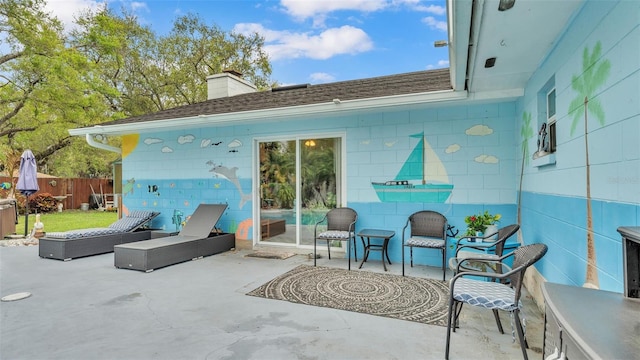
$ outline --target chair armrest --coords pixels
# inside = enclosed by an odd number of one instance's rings
[[[483,251],[489,248],[491,248],[491,246],[479,245],[461,245],[463,246],[458,246],[456,249],[454,257],[458,257],[458,255],[459,251],[466,248],[469,249],[473,249]]]
[[[458,264],[458,271],[456,275],[451,279],[450,286],[452,289],[455,282],[459,278],[467,276],[474,276],[483,277],[500,280],[502,282],[507,279],[515,273],[522,271],[523,266],[517,267],[519,268],[512,269],[506,264],[499,262],[491,260],[482,260],[482,262],[491,263],[502,266],[508,270],[500,273],[492,272],[480,271],[473,269],[462,271],[460,271],[460,266],[466,259]],[[478,261],[478,260],[469,259],[469,260]]]
[[[314,229],[314,240],[317,236],[317,228],[320,224],[324,223],[327,219],[327,218],[326,214],[322,219],[315,224]]]
[[[496,259],[476,258],[464,258],[458,262],[456,270],[456,274],[462,270],[465,272],[478,272],[477,266],[466,265],[471,263],[471,262],[484,264],[488,268],[494,270],[494,272],[487,272],[485,273],[500,274],[506,272],[512,271],[511,267],[507,264]],[[496,273],[497,269],[501,269],[499,273]]]

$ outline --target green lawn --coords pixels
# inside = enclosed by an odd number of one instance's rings
[[[54,212],[41,214],[40,220],[43,223],[45,232],[58,232],[78,229],[106,227],[116,221],[118,218],[117,212],[111,212],[92,210],[87,211],[75,210],[64,210],[62,213]],[[19,222],[16,226],[16,234],[24,234],[25,220],[24,213],[19,216]],[[35,214],[30,214],[28,218],[28,223],[29,231],[31,231],[36,218]]]

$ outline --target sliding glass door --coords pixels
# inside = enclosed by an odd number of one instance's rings
[[[321,219],[328,209],[334,208],[341,203],[342,177],[342,146],[343,136],[302,136],[301,137],[263,140],[257,142],[259,164],[258,168],[259,190],[259,208],[257,221],[260,225],[254,235],[258,235],[258,242],[273,244],[305,247],[313,245],[313,232],[315,223]]]

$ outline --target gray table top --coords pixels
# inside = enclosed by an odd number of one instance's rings
[[[371,229],[363,229],[359,231],[357,235],[363,237],[385,238],[390,238],[394,236],[396,232],[387,230]]]
[[[640,353],[640,301],[625,299],[622,294],[612,292],[558,284],[548,282],[543,284],[542,289],[545,301],[564,328],[586,354],[593,358],[610,359],[637,359]]]

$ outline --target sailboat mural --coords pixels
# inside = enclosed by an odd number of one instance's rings
[[[380,201],[385,202],[411,202],[444,203],[449,197],[453,189],[453,185],[449,183],[449,179],[445,168],[440,159],[426,140],[424,132],[418,134],[410,135],[410,137],[420,139],[405,162],[394,180],[383,182],[385,183],[372,182],[372,185],[375,190]]]

